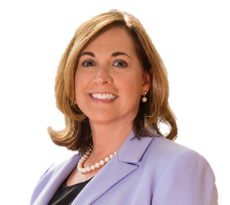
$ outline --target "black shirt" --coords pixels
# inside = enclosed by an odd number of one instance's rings
[[[58,189],[51,200],[48,205],[70,205],[81,191],[87,184],[91,179],[88,180],[84,182],[79,183],[71,186],[66,186],[66,183],[68,178],[68,176],[66,180],[64,180],[64,181]]]

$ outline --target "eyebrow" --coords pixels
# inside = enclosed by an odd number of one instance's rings
[[[127,54],[123,52],[116,52],[114,53],[110,56],[115,57],[116,57],[120,55],[125,55],[129,57],[131,60],[131,57]],[[95,54],[91,52],[85,52],[81,54],[80,57],[84,55],[88,55],[92,57],[95,57]]]
[[[129,57],[131,60],[131,57],[127,54],[123,52],[116,52],[114,53],[110,56],[115,57],[121,55],[125,55]]]
[[[81,54],[80,57],[84,55],[88,55],[92,57],[95,57],[95,54],[91,52],[85,52]]]

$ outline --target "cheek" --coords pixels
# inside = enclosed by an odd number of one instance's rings
[[[75,97],[77,100],[77,95],[79,92],[79,86],[80,84],[78,79],[76,77],[75,80]]]
[[[85,83],[84,80],[85,78],[80,75],[81,74],[76,74],[75,79],[75,98],[78,103],[79,98],[82,93],[83,88]]]
[[[142,79],[138,76],[133,76],[132,78],[128,78],[124,79],[122,83],[120,83],[121,87],[126,93],[126,95],[133,99],[139,98],[141,96],[142,88]]]
[[[86,73],[81,72],[77,72],[75,75],[75,90],[79,90],[83,88],[81,87],[85,87],[83,86],[87,83],[87,79],[90,77],[85,74]]]

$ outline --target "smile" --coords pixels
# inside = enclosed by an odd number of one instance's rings
[[[116,98],[117,98],[117,96],[112,94],[108,94],[110,93],[106,94],[94,93],[90,95],[92,96],[92,97],[96,99],[108,100],[112,100]]]

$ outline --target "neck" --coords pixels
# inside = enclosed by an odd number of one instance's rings
[[[133,128],[133,123],[131,119],[130,121],[113,123],[102,123],[90,122],[94,147],[93,150],[92,155],[99,155],[110,154],[119,149],[126,139],[132,130]]]

